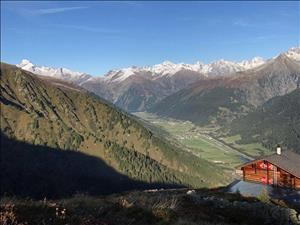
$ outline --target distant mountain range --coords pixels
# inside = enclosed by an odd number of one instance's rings
[[[199,124],[225,124],[230,122],[234,119],[246,114],[254,110],[268,100],[276,96],[281,96],[295,90],[300,81],[300,56],[299,49],[293,49],[276,57],[257,67],[247,70],[238,72],[231,76],[227,77],[218,77],[197,82],[190,86],[164,99],[152,107],[150,111],[160,115],[172,117],[185,120],[189,120]]]
[[[1,96],[0,100],[1,112],[1,173],[4,180],[0,195],[4,193],[40,197],[41,193],[47,196],[73,195],[78,190],[92,194],[98,194],[125,190],[155,184],[155,187],[171,185],[214,186],[226,181],[220,172],[220,168],[204,160],[171,146],[148,130],[143,127],[135,118],[117,109],[111,104],[82,88],[70,83],[51,77],[38,76],[11,65],[1,63]]]
[[[256,57],[248,61],[237,62],[227,61],[222,59],[208,64],[197,62],[194,64],[187,64],[181,63],[177,64],[167,61],[153,66],[137,67],[132,67],[110,71],[102,77],[94,77],[84,73],[76,72],[63,68],[54,68],[42,66],[36,66],[26,59],[16,66],[39,75],[49,76],[61,79],[75,83],[113,103],[125,110],[130,112],[147,110],[166,97],[198,81],[219,77],[223,77],[234,76],[241,72],[259,67],[265,64],[272,59],[268,60],[264,60],[260,57]],[[292,48],[283,54],[294,60],[299,60],[299,48]]]

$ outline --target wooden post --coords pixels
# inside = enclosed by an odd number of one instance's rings
[[[267,184],[269,184],[269,162],[268,161],[266,162],[267,168]]]
[[[295,189],[296,186],[295,181],[295,176],[292,177],[293,188]]]
[[[274,164],[273,166],[273,177],[274,185],[277,186],[277,168]]]

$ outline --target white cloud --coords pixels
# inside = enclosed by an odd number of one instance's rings
[[[272,21],[253,21],[242,19],[237,19],[233,21],[232,20],[232,25],[235,26],[245,28],[251,28],[268,27],[275,27],[273,26],[281,27],[282,25],[280,23]]]
[[[59,24],[55,24],[51,26],[53,26],[58,28],[69,29],[73,29],[83,31],[91,32],[95,33],[110,34],[119,33],[122,31],[118,30],[110,29],[105,29],[94,27],[87,26],[83,25],[77,25]]]
[[[55,8],[39,9],[28,10],[28,12],[34,15],[43,15],[52,14],[61,13],[69,11],[79,10],[89,8],[87,7],[59,7]]]

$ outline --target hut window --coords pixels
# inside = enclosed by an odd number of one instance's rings
[[[256,164],[252,164],[252,168],[254,169],[255,175],[257,173],[256,166]]]

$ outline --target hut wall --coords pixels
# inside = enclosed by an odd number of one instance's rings
[[[249,181],[267,184],[271,184],[289,188],[295,188],[300,189],[300,178],[298,178],[292,175],[288,172],[282,169],[277,167],[266,161],[262,160],[261,161],[255,162],[252,164],[243,167],[243,174],[244,180]]]
[[[259,161],[257,162],[243,167],[244,175],[244,179],[250,181],[251,181],[268,184],[274,184],[274,169],[275,167],[270,163],[263,161]]]

